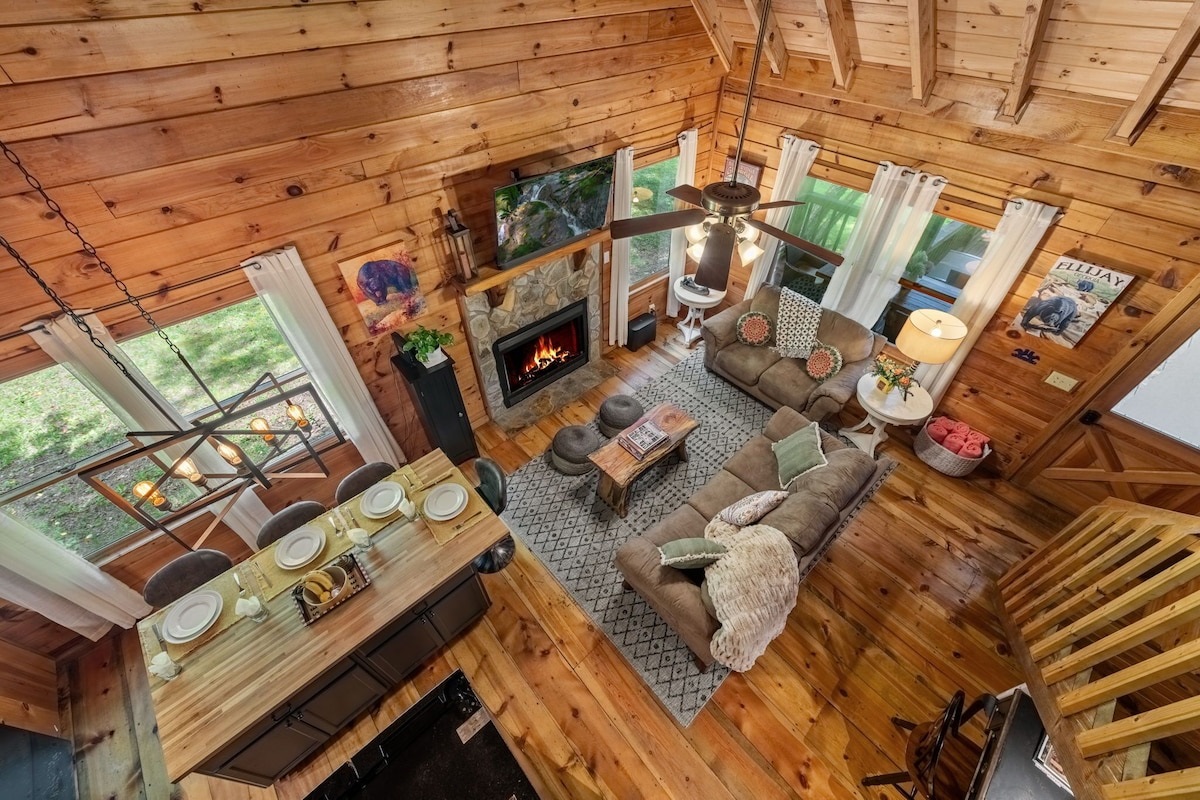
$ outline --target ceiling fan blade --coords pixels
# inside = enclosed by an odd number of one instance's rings
[[[702,193],[700,189],[694,186],[684,184],[665,191],[667,195],[698,207],[702,205],[701,199]]]
[[[842,264],[844,259],[841,255],[761,221],[750,218],[745,218],[744,223],[749,226],[774,237],[783,242],[791,245],[820,258],[831,264],[838,266]]]
[[[619,239],[693,225],[703,222],[708,216],[707,212],[701,209],[689,209],[680,211],[669,212],[634,218],[612,220],[610,227],[610,232],[613,239]]]
[[[731,260],[736,244],[736,234],[732,226],[724,223],[714,223],[709,229],[707,241],[694,279],[696,283],[719,291],[725,291],[727,286]]]
[[[755,210],[766,210],[778,208],[784,208],[797,206],[805,204],[803,201],[783,201],[773,201],[759,204]]]

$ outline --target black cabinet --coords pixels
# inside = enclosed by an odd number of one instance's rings
[[[457,635],[486,612],[489,601],[478,577],[471,569],[459,573],[398,620],[370,641],[364,649],[364,660],[379,673],[395,683],[402,680],[419,666],[428,656]]]
[[[427,436],[433,446],[441,448],[452,462],[457,464],[479,455],[465,406],[455,376],[453,359],[448,356],[444,362],[428,367],[401,350],[399,355],[392,357],[393,366],[402,377]],[[398,350],[403,340],[397,337]]]
[[[328,740],[328,734],[301,721],[288,716],[261,733],[231,759],[212,773],[259,786],[268,786]]]
[[[386,692],[386,687],[361,666],[352,663],[349,669],[328,683],[317,693],[302,703],[296,714],[298,719],[333,734],[350,723],[360,713]]]

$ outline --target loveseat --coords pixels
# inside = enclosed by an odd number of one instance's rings
[[[887,341],[855,321],[824,308],[817,334],[818,341],[835,347],[842,354],[843,366],[839,372],[821,384],[806,374],[803,360],[781,357],[769,346],[749,346],[738,341],[736,329],[738,319],[748,311],[759,311],[774,321],[778,319],[780,291],[778,287],[765,286],[750,300],[743,301],[703,322],[702,333],[705,343],[705,367],[772,408],[791,407],[811,420],[820,421],[838,412],[854,394],[858,380],[869,371],[875,358]]]
[[[774,414],[763,431],[738,450],[705,486],[642,535],[623,543],[616,552],[616,564],[627,586],[638,592],[679,634],[705,670],[714,660],[709,644],[720,623],[706,612],[700,593],[702,570],[683,570],[661,565],[658,547],[672,539],[703,538],[706,524],[726,506],[756,492],[779,488],[778,467],[771,445],[811,423],[797,411],[784,407]],[[799,563],[801,580],[811,569],[845,523],[873,491],[893,464],[887,458],[878,461],[822,432],[822,447],[829,464],[799,477],[789,486],[790,497],[761,519],[761,523],[778,529],[788,537]]]

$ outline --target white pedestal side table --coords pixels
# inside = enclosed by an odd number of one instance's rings
[[[857,385],[857,399],[867,413],[866,418],[853,427],[842,429],[840,433],[855,443],[859,449],[874,457],[876,448],[889,438],[886,429],[887,425],[918,425],[932,413],[933,407],[931,396],[922,388],[914,385],[906,401],[898,388],[884,394],[876,388],[878,378],[870,373],[860,379]],[[870,433],[863,431],[869,424],[873,428]]]
[[[679,302],[688,307],[688,313],[684,319],[677,324],[681,332],[681,337],[686,347],[691,348],[701,337],[701,330],[705,311],[721,303],[726,295],[726,291],[711,289],[707,295],[695,291],[683,285],[684,276],[674,282],[672,289]]]

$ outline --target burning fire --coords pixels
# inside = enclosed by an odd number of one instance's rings
[[[568,350],[557,345],[551,340],[544,336],[539,336],[536,345],[528,357],[524,366],[523,375],[529,376],[569,359],[571,354]]]

